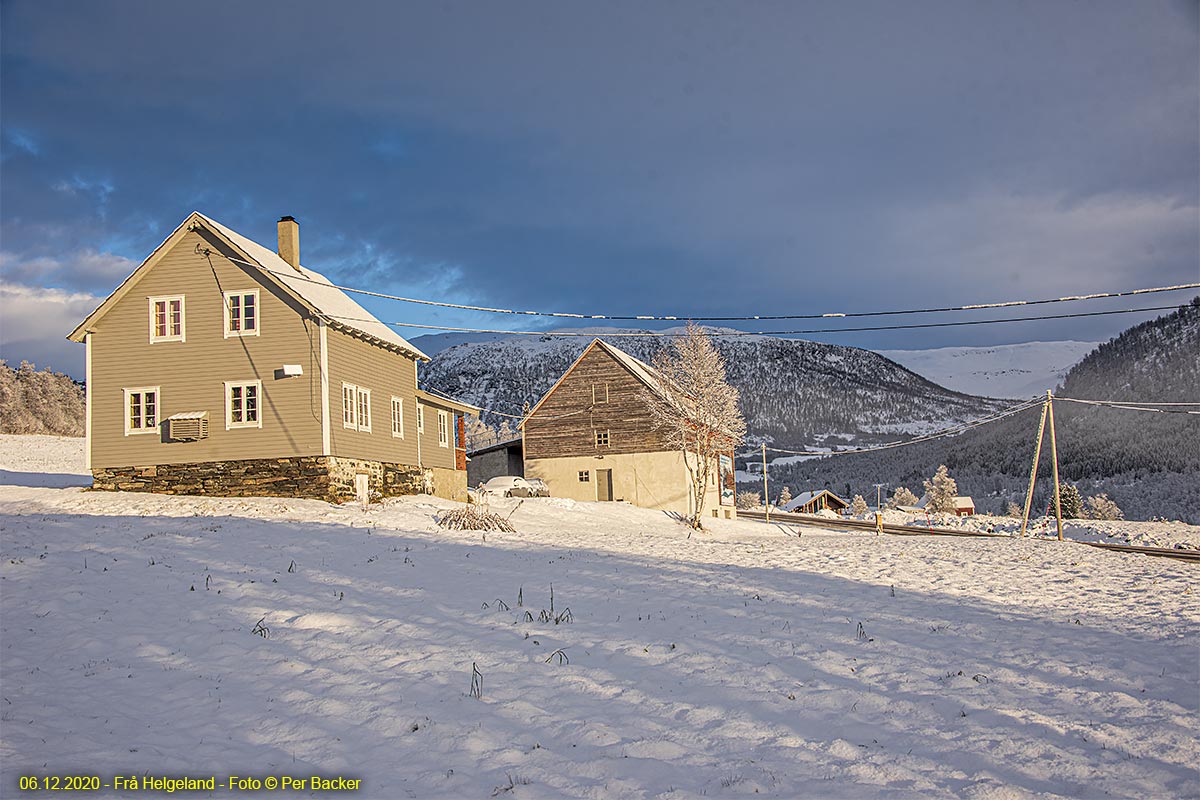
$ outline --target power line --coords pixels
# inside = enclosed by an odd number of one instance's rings
[[[901,440],[870,447],[828,452],[814,451],[797,451],[767,446],[767,450],[786,454],[817,457],[860,454],[892,449],[956,435],[971,429],[995,422],[1041,405],[1044,401],[1040,398],[1026,401],[1003,410],[995,414],[908,440]]]
[[[802,330],[786,330],[753,332],[745,331],[712,331],[708,334],[713,337],[779,336],[938,328],[998,324],[1151,312],[1177,309],[1177,305],[1169,306],[1045,315],[987,320],[971,320],[951,322],[852,327],[848,328],[821,328]],[[385,322],[392,327],[451,332],[562,338],[573,337],[586,337],[595,338],[597,334],[584,332],[511,330],[447,326],[401,322]],[[620,338],[649,338],[678,336],[678,333],[648,331],[626,332],[604,332],[603,337]],[[377,322],[375,320],[326,314],[330,318],[346,322]]]
[[[1144,403],[1137,401],[1100,401],[1069,398],[1055,396],[1055,400],[1080,404],[1117,409],[1157,413],[1200,415],[1200,410],[1188,410],[1184,407],[1200,407],[1200,403]]]
[[[833,312],[817,314],[727,316],[669,315],[628,315],[588,314],[568,312],[545,312],[470,305],[401,296],[319,281],[299,274],[283,273],[257,265],[253,265],[273,274],[286,276],[290,280],[299,280],[367,296],[401,302],[462,310],[499,314],[591,320],[636,321],[762,321],[862,317],[967,311],[1060,303],[1186,290],[1200,288],[1200,282],[1122,291],[1030,300],[1018,300],[944,307],[863,312]],[[240,263],[246,262],[225,256]]]

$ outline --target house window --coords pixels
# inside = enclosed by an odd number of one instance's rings
[[[610,443],[609,430],[603,431],[595,431],[595,443],[596,447],[609,447]]]
[[[423,407],[419,402],[416,404],[417,420],[417,425],[418,433],[424,433],[424,420]]]
[[[371,432],[371,419],[370,390],[358,387],[358,431]]]
[[[176,341],[181,342],[185,341],[185,325],[184,296],[157,297],[149,297],[149,316],[150,334],[149,339],[151,343]]]
[[[245,428],[262,428],[261,411],[261,381],[241,382],[226,382],[225,384],[226,410],[226,429]]]
[[[447,412],[438,410],[438,441],[440,447],[449,447],[449,416]]]
[[[254,336],[259,335],[259,290],[228,292],[224,293],[225,301],[225,330],[224,334],[226,338],[240,336]]]
[[[579,482],[590,482],[590,471],[585,470],[578,472],[578,478]]]
[[[352,384],[342,383],[343,397],[343,427],[348,429],[371,433],[370,390]]]
[[[391,401],[391,424],[392,436],[395,438],[404,438],[403,421],[403,409],[402,398],[392,396]]]
[[[609,403],[609,385],[605,383],[603,384],[592,384],[592,400],[593,404],[604,403]]]
[[[158,432],[158,425],[160,406],[160,394],[159,387],[124,388],[125,405],[125,435],[153,433]]]

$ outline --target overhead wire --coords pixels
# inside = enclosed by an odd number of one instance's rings
[[[863,317],[968,311],[1127,297],[1145,294],[1179,291],[1200,288],[1200,282],[1053,298],[1007,301],[914,309],[859,312],[830,312],[814,314],[756,315],[728,316],[706,316],[685,314],[663,315],[646,314],[640,315],[589,314],[570,312],[549,312],[500,308],[408,297],[315,280],[300,274],[285,273],[259,265],[254,265],[266,272],[347,292],[399,302],[486,313],[589,320],[632,321],[762,321]],[[249,263],[232,257],[224,256],[240,263]]]
[[[1045,401],[1039,398],[1025,401],[994,414],[907,440],[899,440],[878,445],[850,450],[822,451],[801,451],[767,446],[766,451],[819,458],[830,456],[849,455],[882,451],[916,444],[960,434],[966,431],[1010,417],[1042,404]]]
[[[755,336],[784,336],[939,328],[1024,322],[1152,312],[1177,309],[1177,305],[1046,315],[984,320],[967,320],[951,322],[849,327],[843,328],[818,328],[802,330],[740,331],[708,331],[708,336],[720,338]],[[397,322],[383,322],[392,328],[408,328],[448,332],[560,338],[583,337],[596,337],[595,333],[572,331],[553,331],[509,330]],[[669,338],[679,336],[678,332],[662,331],[604,331],[603,336],[607,338]],[[330,318],[344,322],[377,322],[378,320],[326,314]]]

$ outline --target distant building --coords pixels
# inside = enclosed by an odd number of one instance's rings
[[[661,376],[650,366],[610,344],[596,338],[522,421],[525,478],[543,478],[554,496],[586,501],[626,501],[635,505],[688,515],[692,513],[691,480],[680,450],[669,447],[650,415],[643,397],[644,392],[661,393]],[[712,480],[705,494],[705,515],[735,518],[733,453],[721,456],[711,468]]]
[[[782,507],[783,511],[802,514],[813,514],[823,510],[828,510],[840,512],[849,506],[849,503],[828,490],[802,492]]]
[[[521,437],[486,446],[467,453],[467,481],[469,486],[474,487],[495,477],[502,476],[517,476],[524,477],[523,443]]]
[[[86,346],[86,461],[97,489],[193,494],[298,496],[340,500],[377,492],[385,496],[430,491],[446,497],[461,496],[466,485],[462,414],[477,414],[479,409],[417,388],[417,364],[428,357],[319,274],[299,264],[299,225],[289,216],[278,221],[278,251],[265,247],[199,213],[192,213],[68,337]]]
[[[954,514],[957,516],[970,516],[975,514],[975,507],[973,500],[970,496],[956,496],[954,499]],[[909,512],[921,513],[925,513],[928,507],[929,499],[928,494],[922,496],[915,506],[899,506],[898,510]]]

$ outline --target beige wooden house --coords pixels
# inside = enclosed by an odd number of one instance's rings
[[[608,343],[596,338],[539,401],[521,423],[525,477],[544,479],[553,496],[585,501],[626,501],[635,505],[687,515],[691,513],[690,477],[681,452],[668,446],[648,413],[642,392],[660,392],[661,378],[654,368]],[[736,516],[733,494],[732,454],[728,455],[724,482],[718,465],[713,465],[713,477],[704,499],[704,514],[729,518]]]
[[[377,492],[385,496],[430,491],[449,497],[462,494],[466,485],[461,415],[479,413],[476,408],[417,389],[417,364],[429,358],[318,273],[299,265],[299,225],[289,216],[278,221],[278,251],[261,245],[199,213],[192,213],[68,338],[86,344],[87,458],[95,488],[197,494],[299,496],[341,499]]]

